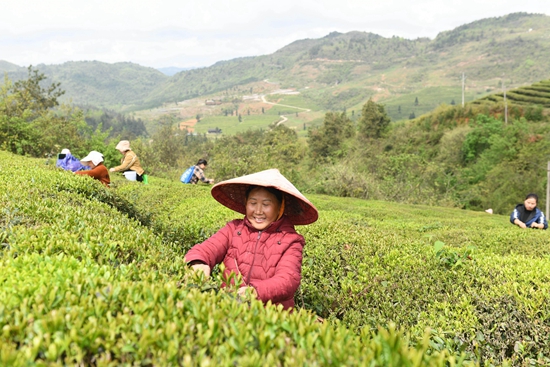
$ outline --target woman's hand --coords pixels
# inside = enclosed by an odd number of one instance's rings
[[[242,287],[238,289],[237,294],[239,297],[243,297],[246,295],[247,289],[252,294],[254,298],[257,298],[257,293],[254,287],[248,286],[244,287]]]
[[[110,168],[109,170],[110,172],[114,172],[114,168]]]
[[[516,218],[514,221],[514,224],[518,225],[521,228],[527,228],[527,227],[524,222],[523,222]]]
[[[202,271],[205,275],[208,278],[210,275],[210,267],[206,264],[200,263],[195,264],[191,265],[191,268],[195,271]]]
[[[531,228],[536,228],[543,229],[544,227],[544,225],[543,224],[539,224],[539,223],[534,222],[531,224]]]

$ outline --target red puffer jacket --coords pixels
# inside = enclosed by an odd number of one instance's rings
[[[267,228],[262,231],[255,229],[246,218],[239,220],[233,220],[204,242],[196,245],[184,256],[188,262],[196,260],[202,261],[212,268],[223,261],[226,275],[232,272],[242,275],[244,286],[249,285],[255,288],[259,299],[266,303],[269,299],[275,304],[281,304],[286,309],[292,308],[294,304],[294,295],[299,286],[301,279],[302,249],[305,244],[304,238],[296,232],[293,225],[287,217],[283,216],[279,221],[274,222]]]

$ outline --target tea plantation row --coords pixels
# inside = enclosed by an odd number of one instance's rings
[[[127,366],[290,365],[389,365],[421,366],[464,365],[463,361],[446,353],[431,352],[428,335],[417,343],[391,327],[372,334],[369,330],[356,333],[337,322],[317,323],[315,314],[304,310],[290,314],[273,307],[264,307],[259,301],[236,299],[233,289],[219,289],[220,279],[205,281],[190,273],[183,262],[184,250],[205,236],[233,215],[208,198],[208,188],[178,186],[153,178],[150,186],[132,185],[116,179],[113,189],[106,189],[99,182],[56,169],[40,160],[30,160],[0,151],[0,366],[58,365]],[[189,210],[168,212],[168,208],[184,210],[186,201]],[[183,236],[175,243],[169,239]]]
[[[320,220],[315,224],[297,228],[306,238],[302,285],[296,299],[296,304],[330,320],[340,320],[348,327],[358,333],[394,323],[410,333],[413,338],[421,338],[426,328],[431,328],[431,350],[448,349],[456,353],[463,352],[480,364],[499,364],[509,360],[515,365],[550,362],[550,240],[547,231],[521,229],[510,224],[507,216],[437,207],[415,206],[312,195],[311,199],[320,211]],[[162,182],[146,188],[136,185],[124,185],[117,190],[119,194],[130,199],[145,212],[149,207],[155,232],[169,244],[178,243],[183,251],[206,238],[236,214],[222,207],[211,198],[207,187],[185,187],[177,182]]]

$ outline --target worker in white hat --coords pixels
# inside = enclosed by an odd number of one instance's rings
[[[84,171],[78,171],[74,174],[81,175],[86,175],[98,180],[108,187],[110,184],[110,178],[109,173],[104,163],[104,159],[103,155],[99,152],[95,151],[91,151],[87,156],[81,159],[81,162],[92,169]]]

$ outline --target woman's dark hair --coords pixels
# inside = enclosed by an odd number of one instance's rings
[[[205,164],[203,165],[207,166],[207,161],[204,159],[199,159],[196,165],[199,166],[197,165]]]
[[[537,204],[538,204],[539,199],[537,194],[533,193],[529,193],[526,197],[525,200],[530,199],[528,198],[533,198],[535,199]]]
[[[279,203],[282,203],[283,195],[283,193],[279,190],[275,188],[271,187],[267,187],[255,185],[250,185],[247,189],[245,194],[245,198],[248,199],[249,193],[255,189],[260,188],[261,188],[266,190],[275,196]]]

